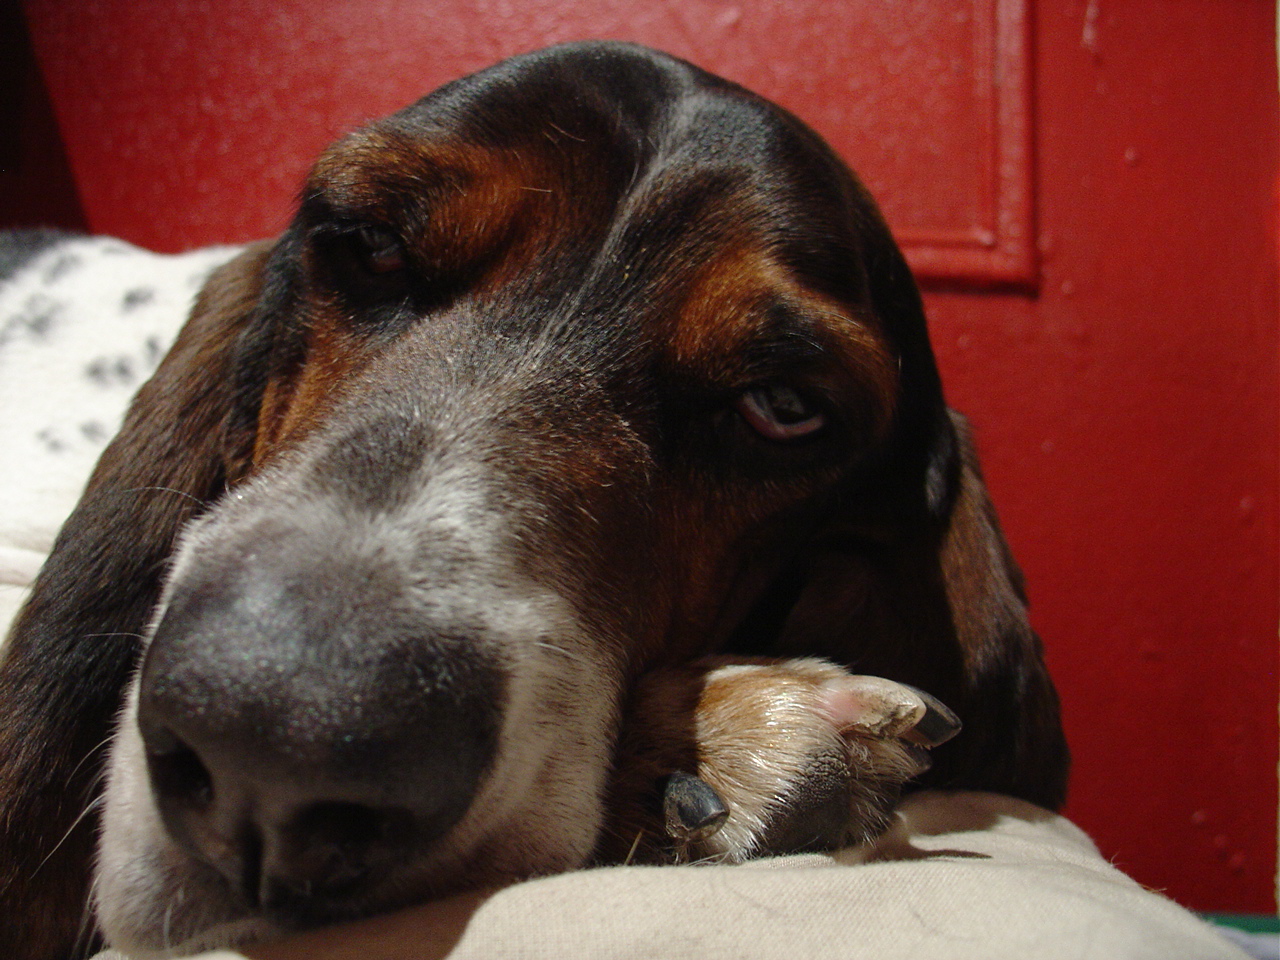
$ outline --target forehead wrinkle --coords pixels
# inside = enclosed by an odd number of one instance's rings
[[[693,175],[664,164],[662,156],[655,156],[637,175],[620,198],[604,230],[592,243],[579,245],[579,281],[550,306],[540,324],[530,353],[571,356],[608,378],[650,366],[658,340],[669,333],[657,319],[675,312],[687,282],[688,265],[709,254],[740,228],[741,210],[738,204],[726,201],[737,189],[737,179],[724,171],[704,168]]]

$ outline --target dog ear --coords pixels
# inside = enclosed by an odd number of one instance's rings
[[[956,710],[965,730],[933,753],[934,767],[923,781],[934,785],[1004,792],[1054,809],[1064,802],[1069,761],[1056,694],[1044,664],[1040,642],[1029,624],[1022,576],[1008,549],[984,485],[966,421],[946,407],[918,291],[908,267],[869,197],[859,189],[855,204],[862,243],[857,269],[892,350],[899,359],[899,387],[894,434],[880,459],[839,491],[789,570],[764,598],[734,645],[742,652],[780,656],[820,655],[849,666],[856,673],[884,676],[922,689]]]
[[[0,662],[0,953],[15,958],[69,957],[90,947],[92,923],[85,915],[104,749],[149,620],[160,593],[167,560],[181,527],[221,492],[229,476],[247,465],[246,416],[231,413],[253,395],[252,383],[235,375],[239,353],[255,349],[249,332],[263,288],[268,244],[253,245],[211,276],[171,351],[133,401],[120,432],[104,452],[75,511],[66,522],[15,623]]]
[[[1040,642],[1030,627],[1021,574],[1009,551],[984,486],[964,419],[953,413],[948,420],[953,461],[944,470],[947,488],[929,513],[899,519],[899,526],[867,525],[865,505],[829,515],[796,563],[781,624],[767,650],[778,656],[819,655],[847,665],[856,672],[891,678],[926,691],[954,709],[964,727],[960,735],[933,752],[934,766],[921,782],[930,785],[1003,792],[1055,809],[1064,801],[1069,760],[1060,722],[1057,696],[1044,664]]]
[[[956,751],[936,758],[934,783],[986,789],[1018,796],[1055,810],[1066,800],[1069,754],[1061,724],[1058,697],[1044,661],[1041,642],[1030,626],[1023,578],[1000,529],[995,510],[984,485],[967,423],[953,412],[958,439],[959,474],[956,493],[943,527],[937,565],[961,670],[951,681],[959,684],[963,712],[979,733],[966,742],[953,741]]]

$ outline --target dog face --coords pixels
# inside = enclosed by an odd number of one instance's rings
[[[125,578],[134,622],[160,587],[148,558],[172,556],[113,744],[94,897],[108,939],[129,952],[188,949],[387,909],[465,886],[572,868],[589,860],[607,813],[603,799],[627,692],[642,672],[710,653],[817,653],[932,689],[983,728],[985,710],[1008,729],[939,764],[943,777],[1055,799],[1064,769],[1055,708],[1008,558],[941,393],[912,280],[869,198],[815,135],[779,108],[678,61],[625,45],[588,44],[521,57],[456,83],[330,148],[311,172],[295,222],[276,243],[251,249],[213,278],[185,332],[107,456],[71,529],[88,527],[142,456],[165,464],[149,481],[215,501],[173,544],[181,511],[135,516],[143,546]]]
[[[287,923],[367,912],[449,886],[569,868],[589,857],[602,816],[600,799],[625,682],[646,664],[720,647],[733,626],[734,587],[776,572],[759,569],[761,541],[787,552],[784,529],[803,524],[812,501],[881,446],[897,395],[895,356],[861,280],[825,260],[855,261],[859,238],[834,215],[854,192],[802,130],[756,100],[724,89],[621,105],[606,100],[590,59],[612,63],[604,81],[643,91],[676,79],[643,56],[594,53],[502,67],[338,143],[316,166],[298,219],[266,264],[277,285],[264,299],[262,320],[274,327],[255,430],[252,475],[185,534],[115,748],[97,899],[112,942],[137,943],[130,928],[156,929],[175,887],[199,887],[200,922],[220,906],[229,920],[252,911]],[[179,942],[194,931],[180,914],[168,926]],[[827,248],[807,250],[819,225]],[[744,165],[743,155],[786,159]],[[463,123],[444,122],[463,101]]]

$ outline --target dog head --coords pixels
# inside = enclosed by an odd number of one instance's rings
[[[586,43],[521,57],[455,83],[332,146],[310,173],[295,221],[277,242],[252,248],[213,277],[176,347],[136,403],[63,540],[130,531],[138,546],[124,584],[134,621],[162,589],[155,561],[173,554],[112,750],[95,899],[107,935],[128,951],[199,945],[381,910],[459,887],[580,866],[593,852],[622,701],[638,673],[709,652],[818,654],[931,690],[961,713],[968,735],[940,750],[935,779],[1058,802],[1066,769],[1054,701],[1011,563],[984,495],[961,422],[946,410],[914,281],[869,197],[820,139],[786,111],[684,63],[632,46]],[[184,529],[183,505],[120,496],[145,485],[180,491],[212,505]],[[102,518],[122,503],[134,523]]]

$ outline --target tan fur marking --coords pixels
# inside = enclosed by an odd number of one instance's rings
[[[321,423],[342,392],[340,388],[361,365],[362,358],[357,339],[344,331],[337,320],[326,317],[314,323],[308,336],[306,358],[294,377],[268,382],[264,394],[254,452],[254,465],[259,467],[272,458],[280,449],[297,443]]]
[[[375,127],[347,136],[319,160],[308,183],[311,191],[325,195],[338,206],[397,229],[427,273],[451,277],[462,271],[475,274],[468,285],[471,296],[481,295],[529,267],[549,225],[558,223],[550,205],[563,201],[567,191],[560,172],[530,151],[503,151],[472,145],[447,135],[417,140],[391,128]]]
[[[770,302],[787,302],[796,314],[817,322],[815,334],[831,355],[832,368],[855,374],[872,409],[866,412],[875,434],[881,433],[889,424],[898,388],[896,366],[886,343],[869,317],[853,315],[846,305],[803,286],[791,272],[752,242],[729,243],[693,277],[670,336],[669,353],[678,364],[693,366],[716,376],[732,372],[723,368],[741,357],[754,340],[768,337],[770,320],[759,304]]]

